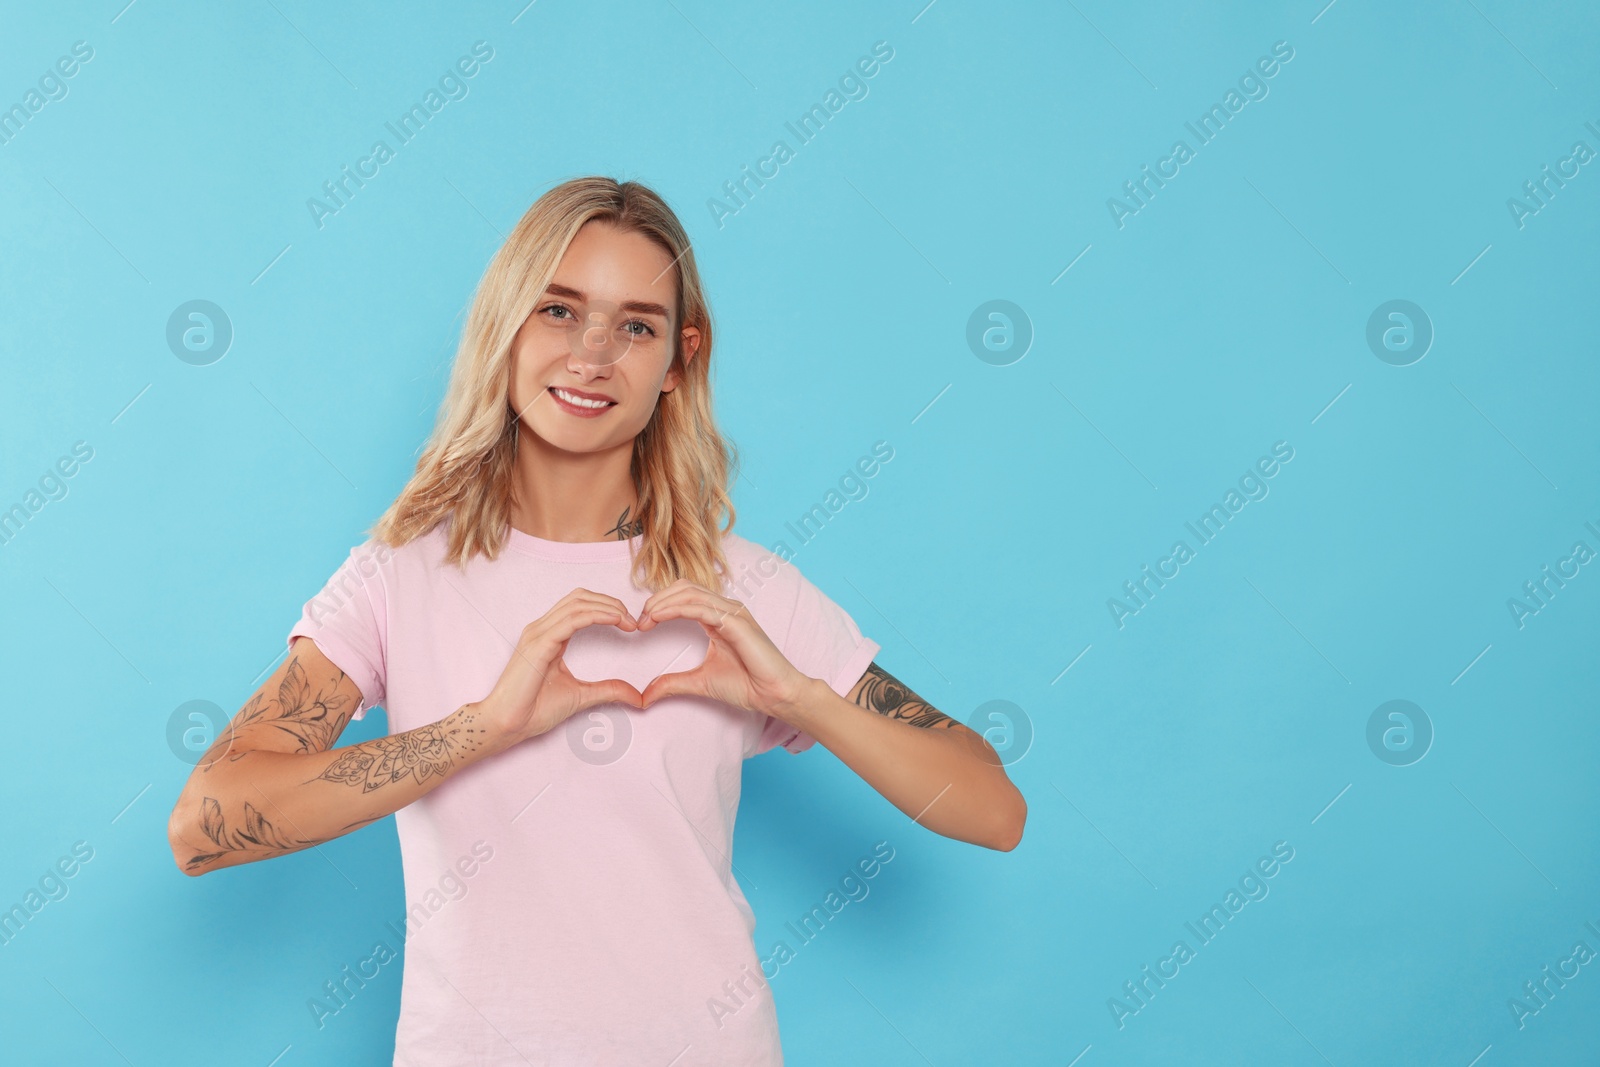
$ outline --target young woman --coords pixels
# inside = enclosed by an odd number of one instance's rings
[[[555,186],[531,207],[489,265],[472,304],[436,428],[406,488],[289,631],[289,654],[197,766],[171,814],[170,841],[178,867],[191,875],[295,852],[396,814],[408,910],[396,1064],[781,1064],[776,1014],[752,939],[755,918],[732,873],[730,852],[744,759],[780,745],[795,754],[819,741],[897,807],[935,833],[1009,851],[1021,838],[1027,807],[983,738],[931,707],[873,661],[880,647],[791,564],[735,534],[727,486],[733,451],[716,431],[711,401],[712,322],[686,233],[672,211],[647,187],[592,176]],[[389,735],[335,749],[347,723],[382,705]]]

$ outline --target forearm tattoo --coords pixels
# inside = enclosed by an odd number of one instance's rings
[[[458,756],[476,751],[488,742],[489,730],[475,722],[480,717],[476,710],[464,707],[441,721],[393,736],[381,737],[342,749],[330,765],[303,784],[320,780],[360,787],[362,794],[407,781],[420,785],[445,776],[458,765]],[[188,859],[186,869],[193,870],[231,853],[252,852],[257,859],[288,853],[325,842],[382,818],[385,812],[364,817],[323,836],[309,836],[280,829],[248,800],[242,803],[242,824],[229,825],[218,797],[202,797],[200,830],[217,848]]]
[[[353,822],[324,837],[309,838],[281,831],[247,800],[243,805],[243,827],[229,827],[226,823],[219,800],[212,797],[205,797],[202,804],[201,830],[217,847],[217,851],[196,854],[185,863],[186,869],[193,870],[231,853],[250,852],[262,854],[262,858],[284,854],[320,844],[368,824],[382,815],[376,815]]]
[[[880,715],[906,722],[915,727],[948,729],[958,725],[956,721],[935,709],[875,662],[872,662],[851,695],[854,702]]]
[[[487,730],[475,724],[477,711],[459,709],[457,715],[443,722],[427,725],[395,736],[379,738],[349,748],[317,777],[323,780],[349,785],[360,785],[363,793],[410,779],[419,784],[450,773],[457,755],[474,752],[486,742]]]
[[[240,751],[231,751],[236,743],[246,732],[277,731],[293,740],[295,753],[319,752],[328,750],[343,730],[355,708],[355,703],[348,695],[338,692],[346,676],[341,670],[314,690],[308,674],[296,653],[291,653],[291,659],[280,683],[276,699],[264,699],[264,691],[256,693],[202,759],[202,773],[208,772],[222,754],[227,753],[231,763],[248,753],[249,746],[240,746]]]

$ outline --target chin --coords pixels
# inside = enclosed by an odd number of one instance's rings
[[[576,453],[592,453],[615,447],[617,431],[615,424],[603,429],[599,427],[565,426],[553,429],[541,419],[524,424],[524,431],[531,429],[538,440],[548,447],[561,451]],[[631,440],[632,434],[625,439]]]

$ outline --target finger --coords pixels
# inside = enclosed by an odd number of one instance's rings
[[[671,606],[687,603],[701,604],[713,609],[721,616],[734,616],[742,613],[743,605],[737,602],[710,592],[702,587],[692,586],[662,597],[654,603],[647,602],[640,612],[640,627],[645,630],[652,628],[655,622],[668,617],[662,613]]]
[[[513,646],[513,655],[544,680],[552,664],[560,660],[567,642],[578,629],[607,622],[623,628],[623,617],[610,607],[589,607],[575,614],[571,613],[540,620],[545,625],[539,626],[532,624],[524,630],[517,644]]]
[[[546,613],[547,617],[560,615],[578,605],[585,604],[609,606],[628,617],[637,621],[624,602],[612,595],[600,593],[580,587],[576,587],[555,602]]]
[[[691,595],[698,594],[720,599],[716,593],[685,578],[679,580],[652,594],[646,600],[640,611],[641,621],[655,606],[687,594]]]
[[[574,609],[580,605],[605,606],[614,609],[630,623],[625,629],[637,628],[638,620],[623,601],[614,596],[581,589],[576,589],[565,597],[552,609],[552,613],[562,613]]]
[[[641,625],[641,629],[650,629],[657,623],[676,618],[689,618],[699,622],[708,630],[716,632],[737,647],[749,637],[745,623],[754,623],[742,605],[726,601],[719,605],[685,597],[662,604],[654,609]]]
[[[609,623],[624,629],[630,628],[624,624],[630,621],[626,615],[609,606],[586,606],[578,606],[548,621],[547,625],[532,636],[542,651],[553,652],[563,646],[579,630],[592,625]]]
[[[644,707],[648,707],[662,697],[676,695],[708,696],[707,687],[707,678],[699,668],[684,672],[676,672],[659,675],[647,685],[641,697]]]

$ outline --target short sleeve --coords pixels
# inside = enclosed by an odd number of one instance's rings
[[[779,648],[795,667],[809,677],[820,679],[841,696],[847,695],[882,648],[878,643],[862,635],[854,619],[791,565],[786,563],[794,589],[794,605],[789,624],[777,642]],[[816,739],[779,719],[768,716],[753,754],[758,755],[779,745],[795,755],[812,746]]]
[[[290,646],[298,635],[314,639],[319,650],[336,666],[357,683],[363,697],[352,718],[360,721],[369,707],[380,705],[385,700],[387,595],[383,581],[383,566],[393,555],[387,545],[369,540],[353,550],[320,591],[304,604],[299,621],[290,630],[287,640]]]

